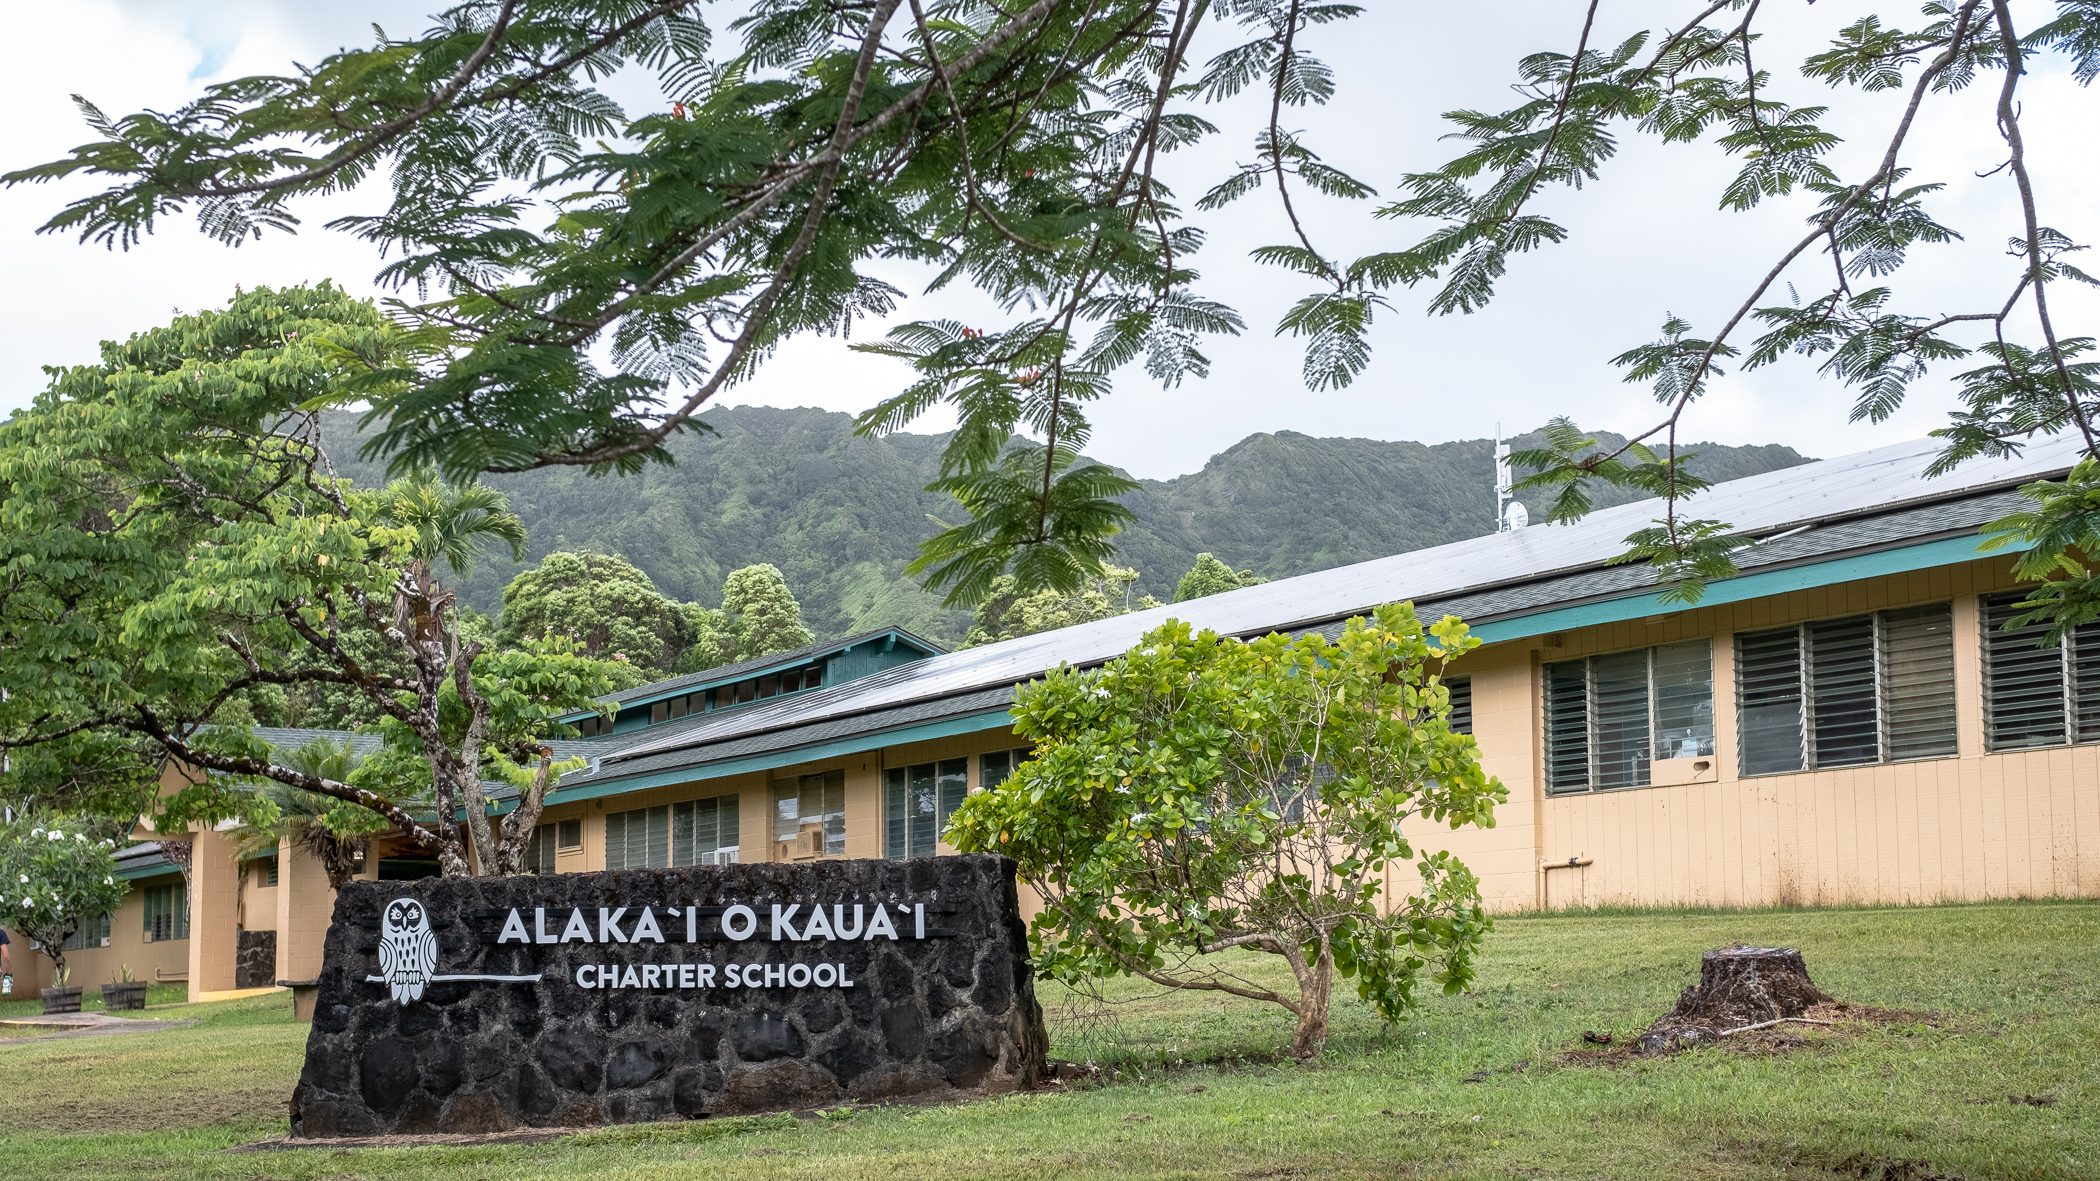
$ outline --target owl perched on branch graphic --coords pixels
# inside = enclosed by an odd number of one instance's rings
[[[422,903],[410,898],[399,898],[387,904],[377,951],[381,977],[387,985],[391,996],[399,1004],[405,1006],[421,998],[435,971],[438,953],[437,942]]]

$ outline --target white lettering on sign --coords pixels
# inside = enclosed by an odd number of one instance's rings
[[[833,962],[782,964],[729,964],[719,966],[704,962],[676,962],[664,964],[581,964],[574,973],[574,984],[581,989],[597,991],[618,989],[687,991],[717,988],[717,977],[722,988],[852,988],[856,985],[846,964]]]
[[[768,903],[765,917],[749,904],[728,904],[710,922],[702,907],[691,905],[592,907],[532,908],[529,923],[524,908],[509,908],[493,941],[497,945],[570,945],[627,946],[669,943],[665,922],[690,945],[717,938],[740,944],[761,937],[773,943],[901,941],[900,924],[907,921],[912,940],[929,939],[925,903],[793,903]],[[571,980],[582,989],[687,990],[722,988],[855,988],[846,963],[717,963],[681,961],[634,964],[597,963],[578,965]],[[440,973],[436,969],[437,939],[420,901],[403,897],[387,907],[378,950],[381,971],[365,980],[386,985],[399,1005],[418,1001],[429,984],[477,982],[524,984],[541,982],[543,974]]]
[[[763,930],[768,941],[781,942],[900,940],[898,921],[908,917],[912,940],[928,939],[925,904],[877,903],[834,904],[774,903],[764,921],[752,906],[737,903],[724,908],[711,932],[702,928],[700,907],[684,907],[684,942],[694,943],[715,935],[737,942],[752,940]],[[580,908],[569,908],[565,918],[560,909],[532,908],[529,927],[522,908],[510,909],[495,940],[496,944],[663,944],[669,941],[658,911],[675,921],[681,907],[596,907],[595,921]]]

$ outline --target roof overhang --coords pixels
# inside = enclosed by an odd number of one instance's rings
[[[1883,576],[1961,564],[1994,555],[2010,556],[2025,547],[2014,543],[1985,552],[1983,536],[1970,532],[1925,542],[1843,554],[1790,565],[1751,571],[1711,583],[1699,600],[1689,603],[1666,600],[1661,590],[1598,597],[1590,601],[1469,621],[1471,632],[1487,644],[1502,643],[1598,625],[1673,614]],[[782,732],[782,746],[762,753],[712,759],[698,746],[690,764],[590,783],[568,791],[554,789],[546,802],[551,806],[788,767],[910,743],[1000,729],[1012,724],[1011,713],[1002,707],[810,743],[796,743],[792,730]]]

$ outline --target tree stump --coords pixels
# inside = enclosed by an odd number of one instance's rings
[[[1800,1016],[1812,1005],[1830,999],[1813,984],[1799,949],[1740,946],[1706,951],[1701,958],[1700,982],[1684,990],[1675,1008],[1652,1025],[1638,1042],[1641,1053],[1657,1053],[1709,1040],[1741,1028]]]

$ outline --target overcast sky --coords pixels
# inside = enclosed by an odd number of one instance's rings
[[[1717,192],[1734,169],[1716,150],[1633,144],[1591,189],[1551,193],[1542,206],[1574,231],[1570,243],[1517,261],[1495,306],[1473,317],[1426,318],[1421,295],[1402,292],[1377,327],[1375,361],[1351,389],[1313,394],[1302,387],[1297,343],[1271,335],[1277,317],[1301,289],[1244,258],[1251,247],[1282,240],[1271,202],[1250,198],[1219,219],[1200,262],[1207,292],[1241,308],[1250,332],[1214,348],[1213,377],[1166,392],[1132,372],[1096,410],[1093,454],[1150,478],[1190,471],[1248,433],[1266,431],[1437,441],[1532,427],[1559,413],[1607,430],[1647,427],[1657,415],[1645,392],[1621,384],[1608,358],[1651,337],[1669,311],[1713,329],[1791,240],[1809,206],[1794,201],[1749,215],[1716,212]],[[282,69],[368,39],[371,21],[401,35],[421,28],[431,0],[69,0],[14,5],[8,20],[16,52],[1,79],[0,169],[48,160],[90,137],[67,95],[79,91],[113,114],[178,105],[206,82]],[[384,191],[357,192],[300,207],[309,229],[230,250],[197,234],[192,217],[177,217],[129,255],[32,233],[79,185],[0,191],[0,411],[24,404],[45,382],[39,366],[92,361],[96,344],[226,300],[235,285],[332,279],[366,292],[379,261],[362,243],[319,228],[332,215],[380,206]],[[1446,108],[1507,106],[1515,58],[1536,49],[1572,49],[1583,8],[1572,0],[1453,4],[1370,0],[1368,16],[1310,41],[1341,77],[1337,103],[1292,120],[1327,158],[1389,194],[1403,172],[1431,169],[1451,152],[1435,115]],[[1897,277],[1914,310],[1955,311],[1998,300],[2015,272],[2003,242],[2019,225],[2014,190],[2004,174],[1978,180],[2004,158],[1991,118],[1996,79],[1945,104],[1953,118],[1912,139],[1913,179],[1947,180],[1954,193],[1938,207],[1971,240],[1922,254]],[[1690,438],[1787,444],[1820,456],[1917,436],[1941,422],[1951,401],[1944,383],[1923,387],[1896,420],[1876,426],[1846,423],[1849,398],[1800,362],[1721,382],[1687,422]],[[2100,167],[2091,143],[2100,97],[2057,72],[2028,80],[2024,123],[2043,221],[2082,241],[2100,239]],[[828,339],[794,343],[726,401],[858,411],[901,385],[901,368]],[[1917,5],[1782,0],[1759,58],[1782,76],[1833,29],[1872,9],[1908,26]],[[1850,143],[1838,163],[1847,176],[1871,169],[1901,99],[1795,86],[1784,96],[1801,103],[1831,101]],[[1309,227],[1322,251],[1343,257],[1409,244],[1418,229],[1372,220],[1372,203],[1315,205]],[[1224,142],[1175,160],[1166,173],[1189,200],[1248,153],[1255,110],[1246,108]],[[1596,42],[1683,17],[1699,4],[1605,3]],[[2066,291],[2055,306],[2059,335],[2095,335],[2100,299]],[[908,302],[902,318],[988,314],[967,293]],[[2015,3],[2030,25],[2050,6]],[[651,97],[633,89],[621,96],[638,107]]]

